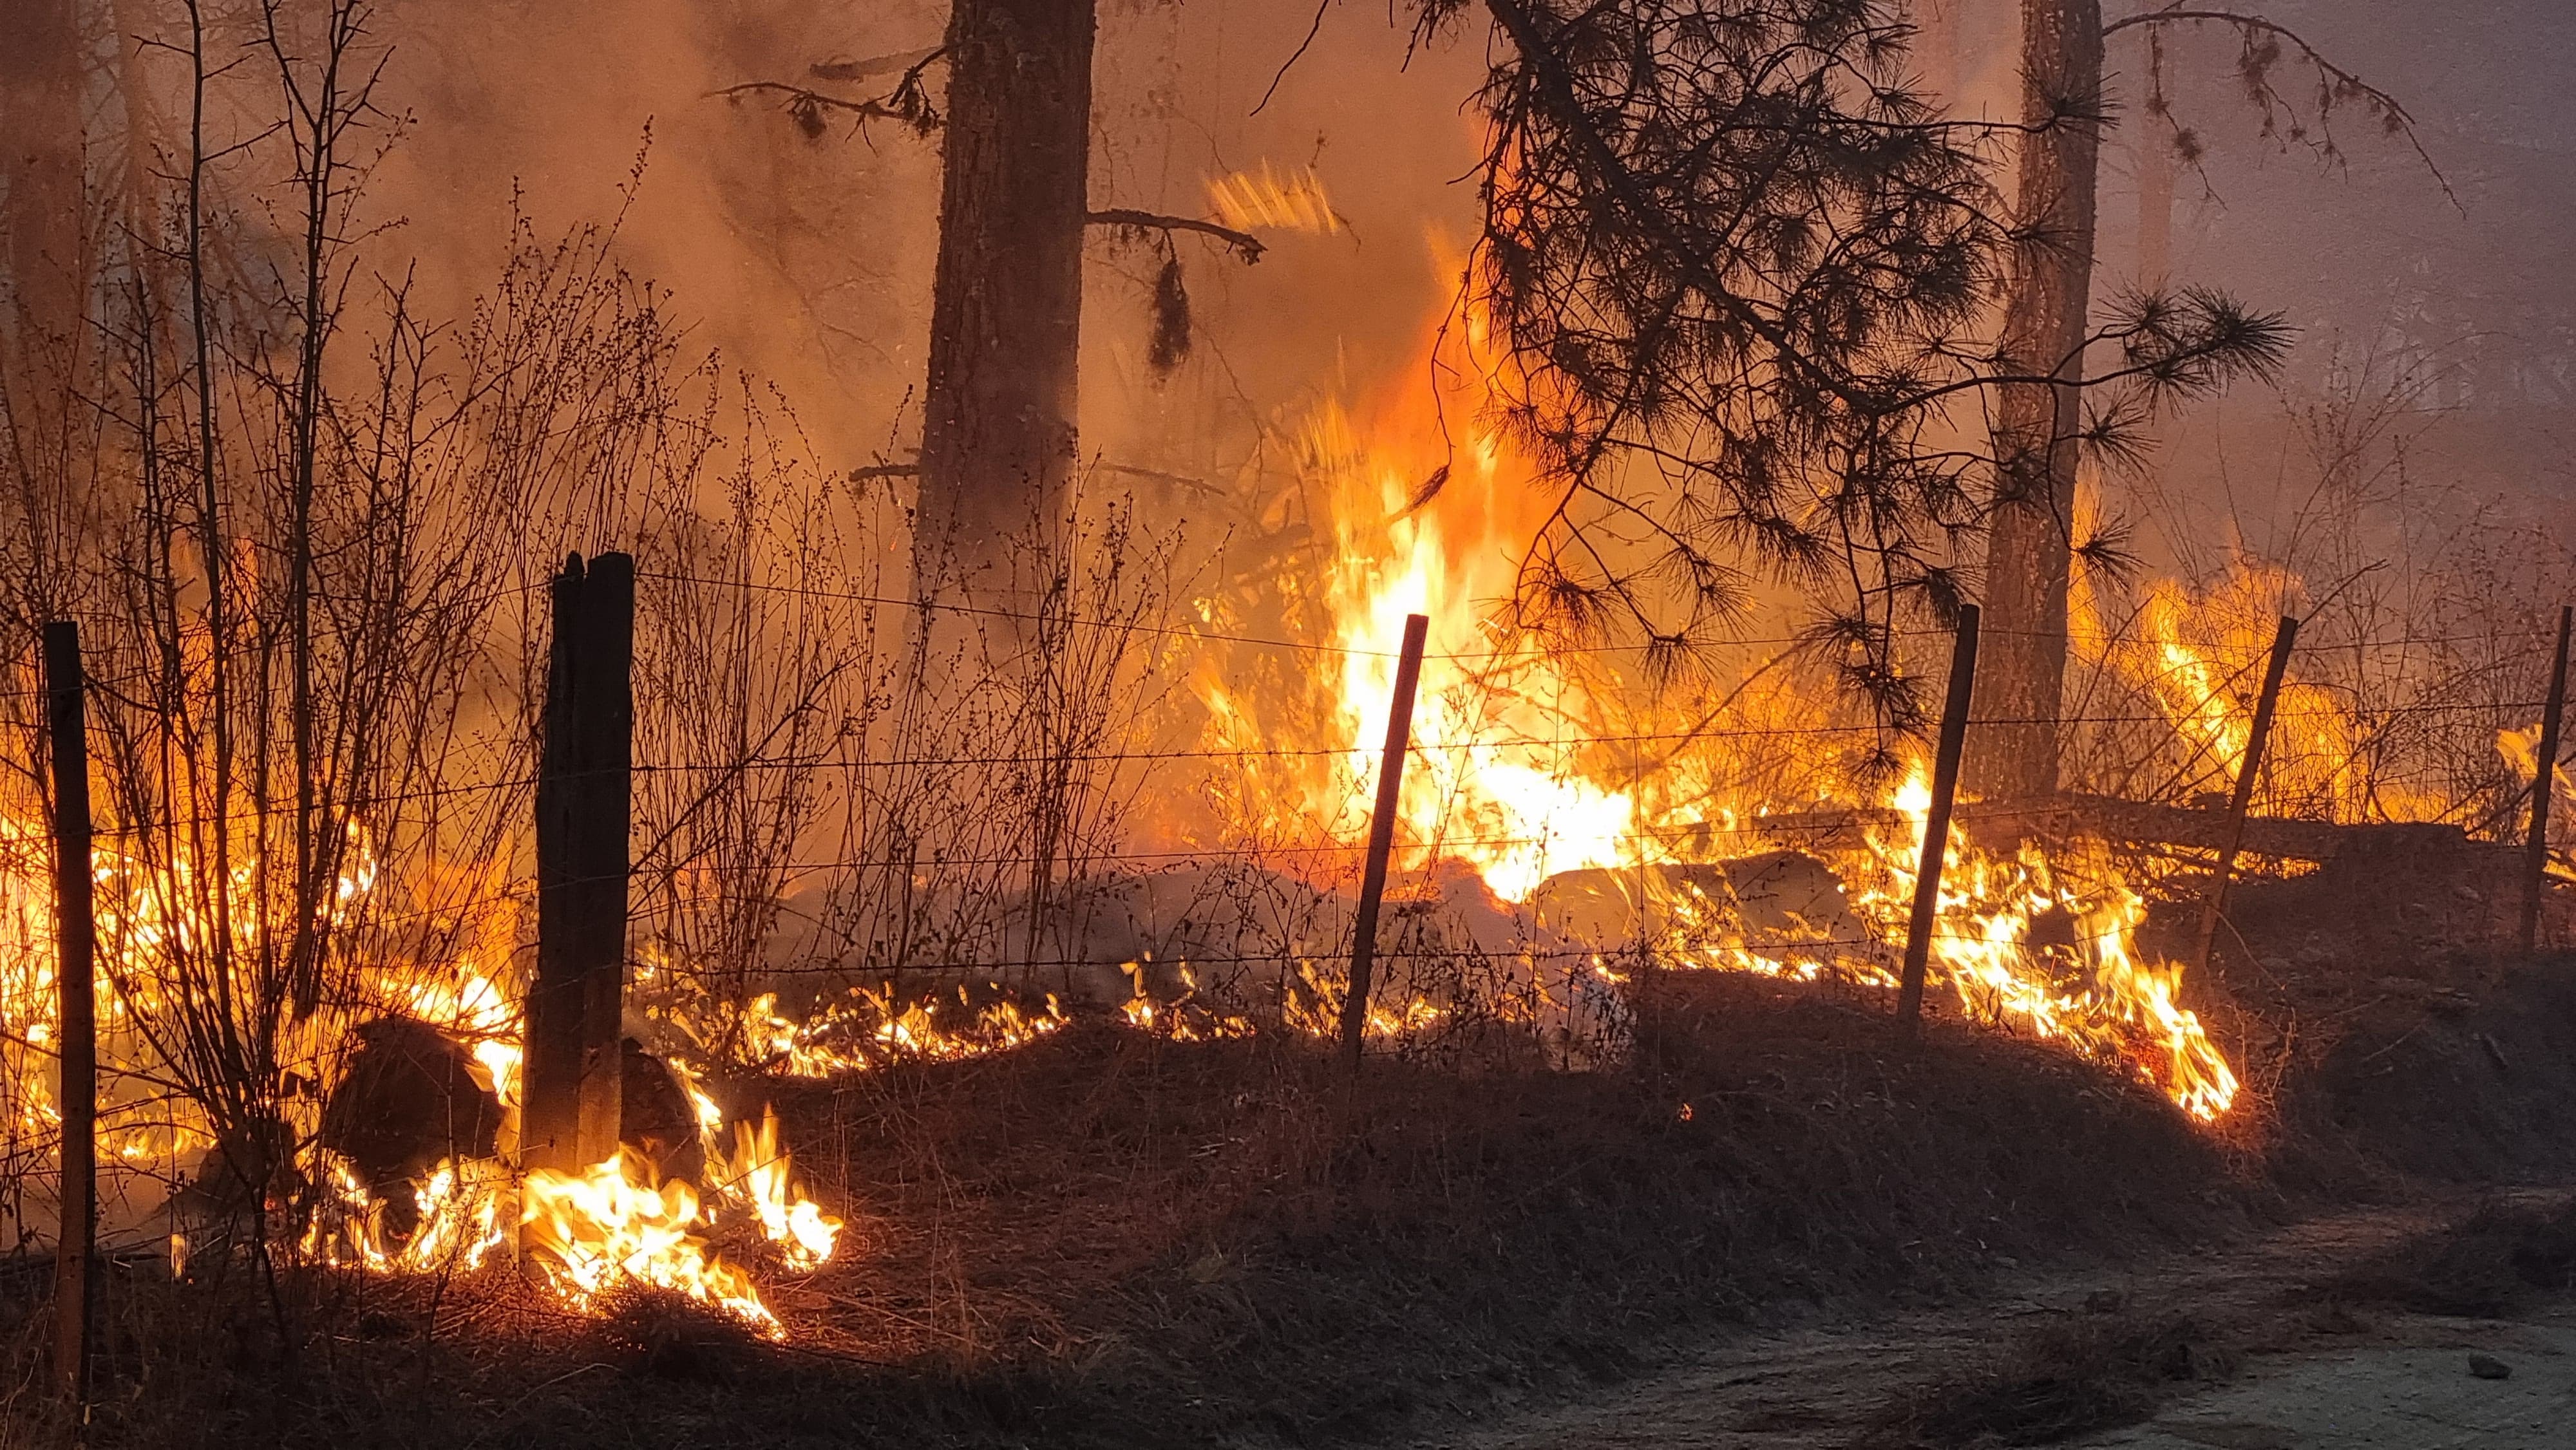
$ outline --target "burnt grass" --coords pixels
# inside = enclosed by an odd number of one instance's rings
[[[2576,971],[2565,962],[2503,970],[2438,964],[2444,986],[2391,988],[2342,1015],[2233,971],[2212,1011],[2260,1070],[2249,1126],[2222,1138],[2195,1129],[2148,1087],[2050,1048],[1939,1020],[1913,1045],[1897,1038],[1879,998],[1717,974],[1663,974],[1641,1000],[1635,1050],[1614,1069],[1552,1071],[1501,1046],[1461,1061],[1371,1060],[1355,1088],[1314,1048],[1266,1039],[1187,1043],[1079,1026],[1004,1056],[741,1089],[775,1100],[813,1192],[849,1220],[840,1257],[810,1278],[763,1274],[793,1342],[770,1347],[683,1303],[633,1295],[599,1318],[563,1315],[505,1273],[431,1283],[334,1276],[179,1290],[143,1266],[114,1274],[94,1445],[1136,1445],[1379,1443],[1617,1383],[1714,1328],[1975,1293],[2003,1262],[2099,1262],[2205,1245],[2249,1223],[2432,1179],[2562,1173],[2576,1086],[2546,1050],[2576,1026]],[[2033,1444],[2138,1416],[2212,1352],[2194,1325],[2119,1320],[2018,1344],[1890,1406],[1870,1444]],[[2576,1223],[2510,1244],[2454,1277],[2556,1282],[2576,1250]],[[0,1284],[19,1326],[11,1378],[35,1372],[41,1274]]]

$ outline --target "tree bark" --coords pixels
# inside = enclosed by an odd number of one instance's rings
[[[941,207],[915,541],[916,594],[928,599],[957,586],[985,593],[1026,587],[1012,550],[1045,538],[1062,505],[1075,458],[1082,253],[1085,226],[1095,0],[955,0],[947,40],[949,76]]]
[[[2095,238],[2102,44],[2100,0],[2023,0],[2024,135],[2020,149],[2017,204],[2021,231],[2000,346],[2004,365],[2013,374],[2053,376],[2056,382],[2003,387],[1991,433],[1999,478],[1989,529],[1984,594],[1990,668],[1983,677],[1967,772],[1969,789],[1986,798],[2039,796],[2057,789],[2061,698],[2065,671],[2082,357]]]

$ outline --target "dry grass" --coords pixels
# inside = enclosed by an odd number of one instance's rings
[[[2501,1200],[2483,1205],[2469,1216],[2353,1269],[2331,1282],[2326,1289],[2338,1302],[2355,1305],[2387,1305],[2423,1313],[2468,1317],[2498,1317],[2576,1287],[2576,1202],[2564,1203],[2552,1210]]]
[[[2209,1230],[2232,1186],[2219,1154],[2151,1092],[2050,1051],[1962,1030],[1902,1049],[1876,1005],[1712,974],[1662,980],[1643,1013],[1634,1064],[1611,1073],[1549,1074],[1504,1061],[1461,1071],[1374,1060],[1357,1094],[1308,1046],[1261,1040],[1182,1044],[1111,1030],[1071,1030],[1007,1057],[872,1073],[791,1093],[780,1103],[808,1174],[852,1219],[848,1257],[772,1296],[797,1336],[787,1350],[747,1343],[666,1302],[640,1299],[597,1321],[556,1316],[504,1275],[432,1287],[320,1278],[300,1286],[290,1356],[243,1292],[225,1296],[235,1320],[189,1329],[166,1285],[170,1315],[135,1310],[185,1343],[135,1342],[93,1436],[98,1444],[739,1444],[901,1439],[918,1444],[1198,1445],[1250,1435],[1304,1443],[1363,1440],[1567,1393],[1635,1372],[1693,1327],[1785,1313],[1802,1303],[1879,1301],[1974,1283],[1995,1256],[2120,1255]]]
[[[1629,1376],[1708,1327],[1973,1289],[2002,1257],[2095,1262],[2203,1242],[2278,1190],[2144,1087],[2037,1045],[1941,1026],[1907,1050],[1874,1001],[1713,973],[1660,977],[1646,994],[1631,1061],[1600,1073],[1545,1072],[1508,1059],[1438,1067],[1373,1059],[1357,1093],[1308,1045],[1265,1039],[1184,1044],[1106,1028],[1074,1028],[1000,1058],[886,1069],[825,1083],[736,1085],[777,1096],[805,1175],[850,1222],[845,1257],[802,1281],[764,1271],[794,1342],[765,1347],[669,1302],[641,1297],[596,1320],[568,1317],[505,1274],[433,1284],[318,1276],[290,1283],[290,1346],[250,1282],[180,1292],[139,1268],[110,1297],[118,1329],[93,1440],[100,1445],[753,1445],[844,1444],[1136,1446],[1379,1441],[1570,1394]],[[1889,1444],[2023,1443],[2137,1414],[2178,1372],[2209,1373],[2204,1326],[2102,1318],[2012,1349],[1894,1407],[1879,1429]],[[41,1275],[11,1279],[13,1383],[36,1370]],[[2508,1275],[2523,1275],[2522,1240],[2479,1234]]]

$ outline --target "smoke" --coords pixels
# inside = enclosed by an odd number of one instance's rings
[[[806,80],[814,62],[936,43],[942,7],[905,0],[861,6],[823,6],[772,0],[713,8],[674,0],[559,5],[510,0],[390,0],[374,20],[391,53],[385,86],[388,108],[408,115],[407,133],[369,189],[376,210],[405,220],[382,250],[420,258],[433,293],[458,309],[495,271],[515,206],[540,238],[618,217],[618,255],[639,275],[666,289],[694,341],[783,390],[824,455],[858,461],[883,442],[921,368],[937,199],[936,150],[893,126],[860,136],[836,121],[810,137],[768,100],[716,98],[713,92],[752,79]]]
[[[826,463],[859,466],[916,445],[938,211],[938,138],[828,110],[803,123],[777,95],[716,95],[747,82],[778,81],[856,100],[879,94],[892,76],[830,80],[816,66],[918,52],[940,41],[946,7],[931,0],[832,6],[773,0],[713,8],[678,0],[552,5],[515,0],[387,0],[371,23],[391,54],[382,96],[407,125],[368,187],[372,214],[403,223],[376,244],[386,266],[419,262],[418,295],[459,316],[495,270],[516,208],[540,238],[617,217],[620,259],[662,288],[695,340],[783,391]],[[1268,434],[1330,391],[1374,387],[1415,353],[1422,320],[1457,283],[1425,238],[1469,236],[1475,223],[1475,125],[1463,106],[1482,73],[1481,51],[1467,40],[1421,50],[1382,12],[1336,7],[1286,75],[1314,12],[1247,0],[1103,5],[1100,20],[1092,204],[1206,216],[1210,180],[1266,162],[1313,170],[1347,227],[1336,235],[1280,234],[1256,266],[1198,238],[1175,239],[1194,332],[1186,361],[1172,370],[1152,366],[1162,253],[1095,232],[1087,275],[1083,439],[1092,460],[1226,489],[1258,461]]]

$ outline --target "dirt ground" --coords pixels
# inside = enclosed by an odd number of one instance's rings
[[[2205,1255],[2170,1255],[2127,1271],[2016,1275],[1976,1302],[1907,1314],[1828,1319],[1784,1332],[1726,1338],[1618,1391],[1413,1444],[1470,1450],[1786,1450],[1790,1447],[2056,1444],[2129,1450],[2448,1450],[2558,1450],[2576,1438],[2576,1295],[2513,1296],[2503,1315],[2428,1312],[2372,1285],[2374,1265],[2435,1260],[2461,1224],[2499,1207],[2547,1215],[2576,1200],[2576,1192],[2527,1190],[2504,1199],[2452,1196],[2320,1216]],[[2018,1363],[2017,1346],[2091,1324],[2158,1325],[2166,1350],[2146,1422],[2061,1437],[2042,1430],[1969,1432],[1938,1412],[1960,1388]],[[2005,1379],[2003,1399],[2037,1400],[2064,1389],[2046,1373]],[[2481,1355],[2507,1371],[2501,1379],[2473,1373],[2469,1356]]]
[[[2150,1424],[2079,1442],[2083,1445],[2148,1450],[2472,1450],[2562,1450],[2576,1434],[2576,1308],[2562,1306],[2521,1322],[2435,1320],[2390,1326],[2391,1341],[2341,1352],[2309,1354],[2262,1365],[2244,1381],[2178,1403]],[[2465,1367],[2472,1352],[2485,1353],[2510,1370],[2509,1379],[2480,1378]]]

